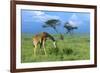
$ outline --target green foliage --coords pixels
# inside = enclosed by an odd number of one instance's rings
[[[44,23],[50,27],[57,27],[55,26],[60,25],[60,21],[56,19],[52,19],[48,20]]]
[[[64,40],[57,40],[57,48],[54,48],[52,42],[53,41],[47,40],[46,44],[46,48],[47,56],[45,56],[43,49],[44,48],[40,48],[40,47],[38,44],[37,53],[36,57],[34,57],[34,47],[32,43],[32,35],[30,34],[22,34],[22,35],[21,39],[22,37],[21,45],[22,43],[21,50],[21,61],[22,63],[33,62],[38,62],[53,61],[65,61],[80,60],[86,60],[90,59],[90,40],[89,35],[74,35],[72,36],[68,35],[64,35]],[[57,38],[58,37],[60,36],[57,35],[52,35]]]
[[[60,20],[56,19],[52,19],[48,20],[44,23],[46,24],[42,26],[45,28],[49,27],[53,28],[58,34],[57,28],[56,30],[56,26],[60,25],[61,24]]]

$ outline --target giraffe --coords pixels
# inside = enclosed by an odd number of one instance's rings
[[[40,48],[43,48],[45,55],[47,55],[45,45],[46,41],[48,38],[53,41],[54,48],[58,47],[56,45],[56,41],[53,36],[52,37],[49,33],[45,32],[43,32],[38,34],[37,34],[33,37],[32,42],[33,40],[34,50],[34,57],[36,54],[36,52],[38,44],[40,44]]]

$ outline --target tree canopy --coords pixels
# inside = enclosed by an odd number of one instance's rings
[[[53,28],[56,32],[58,32],[56,28],[56,26],[60,25],[61,24],[60,20],[56,19],[50,19],[46,21],[45,24],[46,25],[43,25],[44,28],[49,27]]]

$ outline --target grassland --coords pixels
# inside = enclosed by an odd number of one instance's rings
[[[48,40],[47,40],[46,44],[46,48],[47,56],[45,56],[43,49],[38,46],[37,53],[36,57],[34,57],[34,47],[32,43],[32,39],[33,35],[31,34],[22,34],[21,39],[21,46],[22,44],[21,49],[21,62],[23,63],[38,62],[54,61],[67,61],[71,60],[69,61],[76,60],[86,60],[90,59],[90,40],[89,35],[85,34],[80,34],[69,36],[71,35],[64,35],[64,40],[57,40],[57,44],[58,48],[54,49],[56,48],[53,48],[52,41]],[[52,35],[57,38],[60,36],[58,35]]]

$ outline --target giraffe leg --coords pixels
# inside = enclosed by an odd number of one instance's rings
[[[45,47],[45,39],[43,42],[43,48],[45,55],[47,55]]]
[[[34,52],[34,56],[36,56],[36,49],[37,47],[35,45]]]
[[[37,44],[37,42],[34,42],[34,46],[36,46],[32,49],[34,49],[34,56],[36,56]]]

